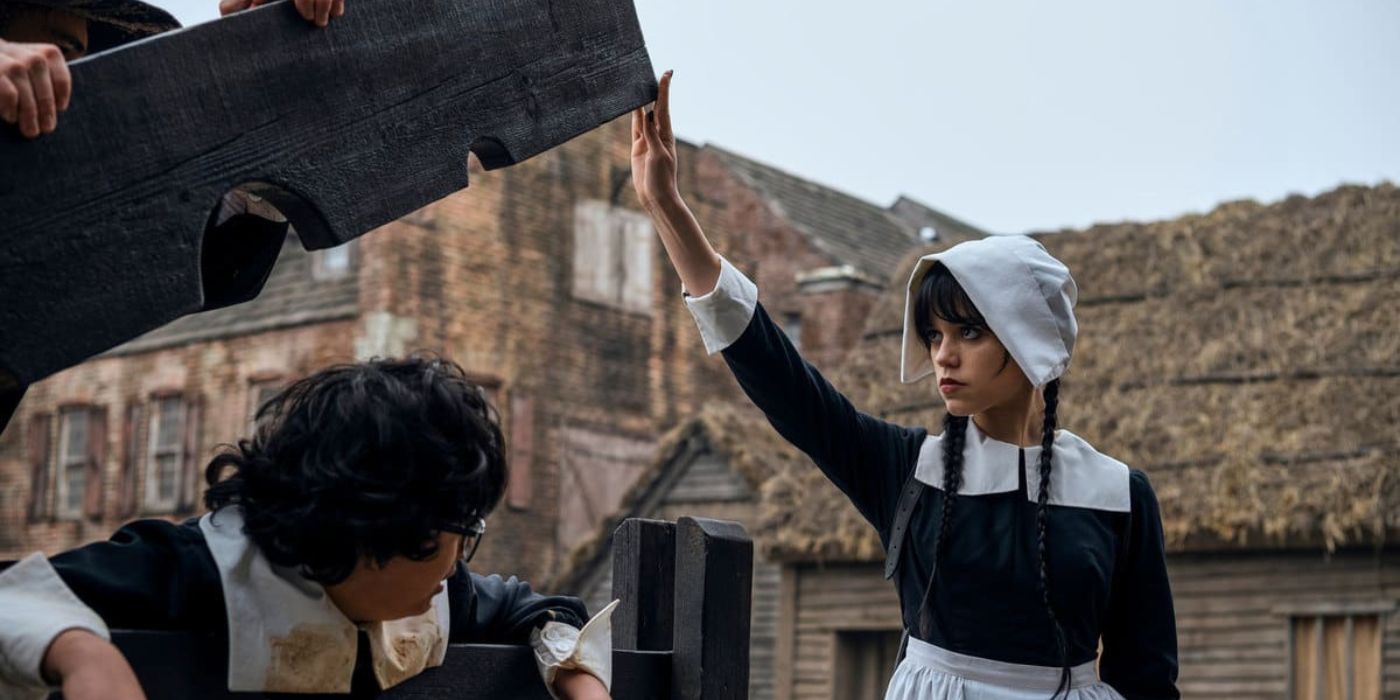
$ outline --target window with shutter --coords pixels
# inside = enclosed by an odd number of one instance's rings
[[[137,488],[139,480],[138,476],[142,450],[141,431],[143,423],[144,407],[139,402],[133,401],[127,405],[122,435],[122,460],[118,482],[116,515],[123,518],[134,515],[139,501]]]
[[[653,273],[653,232],[649,218],[643,213],[616,207],[602,201],[588,200],[576,204],[574,226],[573,293],[576,298],[638,313],[650,313],[652,305]]]
[[[76,519],[81,517],[83,512],[85,486],[87,478],[86,469],[90,444],[89,427],[90,412],[88,407],[72,407],[61,410],[58,455],[55,472],[56,499],[56,516],[61,519]]]
[[[652,306],[652,293],[653,231],[650,219],[640,213],[614,208],[613,213],[617,233],[623,249],[623,278],[620,290],[620,306],[630,311],[641,313],[650,313]]]
[[[201,436],[203,403],[199,396],[185,400],[185,417],[182,427],[179,476],[177,489],[178,497],[176,508],[178,512],[188,512],[194,509],[200,497],[199,476],[201,469]]]
[[[89,408],[88,430],[87,434],[88,440],[86,459],[84,465],[84,494],[82,503],[83,515],[91,520],[102,520],[105,508],[105,497],[104,478],[107,453],[107,413],[104,407]]]
[[[613,304],[616,273],[614,261],[614,240],[608,224],[608,204],[598,201],[583,201],[576,204],[574,222],[573,280],[573,295],[578,299],[606,304]]]
[[[184,432],[185,407],[183,398],[177,396],[157,397],[153,402],[148,431],[147,459],[145,472],[144,507],[152,512],[173,512],[177,505]]]
[[[29,459],[31,492],[29,506],[29,521],[37,521],[49,518],[52,514],[52,502],[50,486],[51,466],[51,416],[46,413],[34,415],[30,418],[28,436],[28,455]]]
[[[1290,696],[1296,700],[1379,700],[1381,696],[1382,669],[1381,665],[1382,631],[1381,616],[1372,612],[1315,615],[1296,615],[1291,618],[1291,651]]]

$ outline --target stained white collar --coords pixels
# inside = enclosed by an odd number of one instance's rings
[[[321,584],[307,579],[294,570],[272,564],[244,534],[241,508],[227,507],[202,517],[198,523],[220,573],[229,630],[228,690],[238,692],[349,693],[358,649],[357,630],[364,629],[369,637],[374,671],[382,689],[388,688],[428,668],[443,664],[450,631],[450,614],[446,589],[433,597],[431,609],[420,616],[391,621],[355,625],[332,603]]]
[[[1049,504],[1117,512],[1129,512],[1131,508],[1129,468],[1124,464],[1095,450],[1088,442],[1066,430],[1058,430],[1055,435],[1050,480]],[[975,422],[968,421],[963,457],[962,484],[957,494],[973,496],[1017,491],[1020,452],[1025,451],[1025,477],[1028,501],[1036,502],[1039,495],[1039,475],[1038,462],[1042,448],[1038,446],[1022,447],[990,438],[977,428]],[[929,435],[921,447],[916,466],[915,479],[941,490],[943,481],[942,435]]]

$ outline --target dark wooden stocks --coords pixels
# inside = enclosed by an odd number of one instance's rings
[[[73,63],[74,96],[55,133],[30,141],[6,124],[0,127],[0,393],[28,384],[186,314],[255,296],[275,255],[262,254],[279,234],[253,221],[234,222],[211,239],[211,213],[224,193],[244,185],[274,201],[310,249],[336,246],[466,186],[469,148],[489,169],[507,166],[542,152],[655,98],[654,77],[631,0],[357,0],[326,28],[316,28],[284,1],[120,47]]]
[[[682,516],[678,523],[630,519],[618,526],[613,541],[614,573],[613,596],[622,601],[612,616],[614,644],[612,696],[618,700],[739,700],[747,697],[748,685],[753,542],[738,523]],[[227,642],[218,631],[188,632],[114,630],[112,640],[128,659],[150,700],[227,699],[307,700],[347,696],[227,692]],[[541,682],[531,649],[521,646],[451,644],[442,667],[427,670],[382,693],[374,687],[355,687],[350,697],[390,700],[548,700],[550,696]]]

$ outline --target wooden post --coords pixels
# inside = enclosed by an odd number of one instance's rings
[[[674,646],[672,664],[672,697],[676,700],[722,700],[746,698],[748,691],[749,649],[754,545],[739,523],[701,518],[681,517],[677,524]]]
[[[664,651],[672,648],[676,554],[675,540],[676,524],[664,521],[633,518],[624,521],[615,531],[613,537],[613,597],[621,601],[612,617],[614,649]]]

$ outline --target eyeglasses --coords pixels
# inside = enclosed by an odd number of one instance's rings
[[[483,539],[486,528],[485,519],[477,518],[474,522],[468,525],[448,524],[440,525],[439,528],[444,531],[462,535],[463,539],[459,559],[464,564],[471,560]]]

